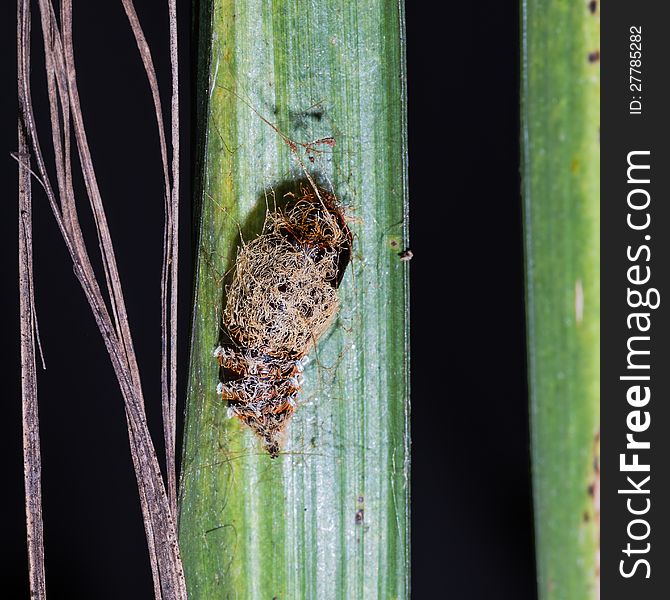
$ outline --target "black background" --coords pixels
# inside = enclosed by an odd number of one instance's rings
[[[412,401],[412,582],[413,598],[535,599],[525,365],[521,215],[518,155],[519,16],[514,3],[490,1],[450,4],[448,15],[439,16],[422,3],[407,3],[411,223]],[[80,318],[89,311],[43,196],[35,192],[35,261],[38,311],[48,370],[40,374],[45,532],[49,598],[146,599],[153,593],[120,393],[93,320]],[[158,301],[162,230],[161,169],[156,150],[155,128],[145,76],[120,2],[75,2],[75,38],[79,84],[103,197],[115,199],[107,207],[140,364],[145,365],[144,384],[151,424],[160,453]],[[16,166],[9,154],[16,149],[15,6],[7,1],[0,10],[2,109],[0,113],[0,178],[3,189],[0,248],[3,414],[0,444],[3,472],[0,500],[2,597],[28,598],[22,483],[16,246]],[[190,0],[180,1],[184,130],[181,328],[181,379],[183,392],[192,273],[189,198],[190,75],[189,60]],[[166,2],[156,0],[135,1],[162,79],[168,78]],[[39,74],[40,42],[34,46],[34,73]]]

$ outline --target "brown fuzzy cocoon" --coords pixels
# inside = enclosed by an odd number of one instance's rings
[[[243,246],[237,257],[234,277],[227,291],[227,299],[223,314],[223,326],[230,342],[216,349],[215,354],[223,371],[223,381],[219,388],[222,398],[228,401],[232,413],[260,436],[272,458],[279,454],[281,434],[295,409],[295,399],[302,385],[302,373],[307,353],[331,325],[339,308],[337,289],[349,259],[352,238],[333,196],[322,190],[312,190],[302,187],[299,198],[293,197],[284,209],[270,212],[267,216],[263,231],[257,238]]]

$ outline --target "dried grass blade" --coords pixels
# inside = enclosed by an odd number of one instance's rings
[[[172,125],[172,180],[171,182],[163,114],[156,73],[150,49],[145,36],[132,0],[121,0],[137,44],[149,83],[153,101],[158,130],[164,178],[166,215],[161,280],[161,357],[162,410],[169,498],[172,512],[176,515],[176,342],[177,281],[178,179],[178,162],[179,158],[178,139],[178,108],[176,71],[178,67],[177,58],[176,23],[176,6],[169,5],[170,31],[170,48],[173,80],[171,121]]]
[[[39,419],[37,395],[36,353],[32,280],[32,247],[30,181],[30,175],[26,167],[19,163],[19,268],[22,394],[23,442],[24,478],[30,585],[31,597],[41,599],[46,597],[43,534],[41,480],[41,459],[39,429]],[[27,149],[23,132],[19,132],[19,156],[24,157]]]
[[[176,0],[169,0],[170,40],[171,73],[172,85],[171,108],[172,164],[172,193],[171,200],[172,222],[173,229],[172,234],[170,286],[170,363],[169,428],[172,445],[165,447],[168,454],[168,486],[173,514],[177,519],[176,460],[176,422],[177,400],[177,338],[178,292],[179,238],[179,214],[180,172],[179,168],[180,156],[179,118],[179,73],[177,15]]]
[[[135,385],[136,390],[141,393],[141,384],[132,341],[119,274],[114,255],[113,245],[87,139],[77,86],[72,35],[72,0],[63,0],[61,14],[63,49],[70,104],[70,112],[85,184],[94,217],[99,238],[104,269],[108,280],[108,289],[120,340],[123,346],[124,356]]]
[[[72,245],[75,249],[84,248],[83,236],[79,226],[76,205],[68,200],[74,197],[70,156],[70,139],[69,118],[63,118],[63,130],[60,129],[61,121],[58,104],[60,99],[63,115],[69,115],[69,103],[62,45],[58,31],[55,25],[56,21],[52,4],[44,2],[41,9],[49,103],[52,128],[52,139],[56,168],[63,219],[63,226],[74,241]],[[160,577],[154,544],[148,544],[152,571],[154,576],[155,595],[160,598]],[[87,254],[83,252],[78,255],[78,260],[87,277],[80,277],[81,280],[95,283],[94,273]],[[140,499],[143,510],[148,510],[148,502],[142,486],[140,486]],[[94,285],[95,289],[92,295],[101,306],[105,305],[98,288]],[[145,526],[147,538],[154,537],[150,522],[145,521]],[[136,472],[139,472],[140,465],[133,454]],[[53,86],[56,81],[57,87]]]
[[[34,122],[29,81],[29,29],[24,24],[19,30],[19,97],[22,121],[37,167],[37,175],[44,186],[50,204],[65,243],[72,258],[75,272],[86,295],[110,356],[125,403],[133,461],[135,466],[153,573],[156,598],[180,600],[186,598],[185,585],[175,530],[175,523],[168,501],[155,452],[147,427],[139,375],[111,240],[86,138],[76,84],[71,30],[72,6],[70,0],[64,0],[61,13],[63,28],[62,45],[52,4],[47,0],[40,0],[47,69],[51,78],[50,93],[54,95],[53,74],[61,97],[61,114],[51,110],[55,157],[62,162],[57,171],[61,195],[58,200],[49,181]],[[71,168],[69,152],[69,130],[66,125],[71,117],[73,125],[83,173],[92,209],[95,217],[113,314],[112,318],[91,269],[87,249],[80,234],[71,182]],[[29,2],[22,0],[19,10],[24,12],[23,24],[29,17]],[[60,117],[65,126],[61,133]],[[66,151],[62,151],[61,134]]]
[[[41,474],[41,457],[39,431],[39,417],[37,395],[36,352],[36,320],[34,308],[32,230],[31,180],[28,149],[25,130],[21,118],[18,124],[18,171],[19,179],[18,202],[19,213],[18,220],[19,233],[18,237],[20,322],[20,343],[22,386],[22,420],[25,502],[29,571],[29,581],[31,597],[41,600],[46,599],[45,566],[42,511]],[[19,0],[17,4],[17,52],[18,94],[22,95],[22,82],[27,76],[30,48],[21,42],[30,33],[30,14],[25,0]]]
[[[29,570],[29,581],[31,597],[40,600],[46,599],[41,482],[41,460],[37,390],[36,359],[36,324],[33,282],[32,221],[31,187],[28,150],[26,136],[21,120],[18,122],[19,216],[18,220],[19,234],[18,254],[19,269],[20,321],[22,392],[22,419],[25,501]],[[17,8],[17,42],[21,40],[24,30],[30,28],[29,13],[25,9],[23,1],[19,0]],[[24,58],[22,54],[26,47],[17,43],[19,82],[23,74]]]

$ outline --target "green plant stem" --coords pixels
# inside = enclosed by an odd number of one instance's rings
[[[190,375],[180,505],[180,537],[190,599],[235,598],[242,600],[298,599],[409,598],[409,436],[407,300],[407,265],[397,255],[407,244],[406,140],[404,72],[404,18],[401,3],[376,0],[356,3],[345,0],[288,0],[235,2],[215,0],[212,13],[203,10],[199,29],[212,34],[203,45],[200,114],[207,135],[201,167],[202,186]],[[218,369],[212,354],[218,342],[226,275],[233,266],[241,234],[246,241],[260,232],[267,203],[305,177],[295,153],[259,115],[266,118],[293,141],[307,142],[333,136],[336,146],[314,145],[313,164],[301,146],[297,151],[313,176],[325,186],[331,185],[347,212],[354,235],[353,257],[340,289],[341,309],[336,325],[319,342],[305,373],[306,381],[280,457],[271,459],[249,429],[227,416],[227,406],[217,395]]]
[[[599,325],[599,176],[600,75],[599,62],[599,3],[522,0],[522,113],[523,183],[527,277],[527,303],[532,451],[539,597],[543,600],[585,600],[599,597]]]

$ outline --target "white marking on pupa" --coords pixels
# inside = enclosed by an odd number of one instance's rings
[[[575,286],[575,309],[576,321],[578,324],[582,322],[583,318],[584,306],[584,293],[582,283],[580,279],[577,279]]]
[[[290,380],[291,384],[295,387],[300,387],[303,385],[304,381],[304,376],[300,373],[298,373],[298,374],[290,378]]]

